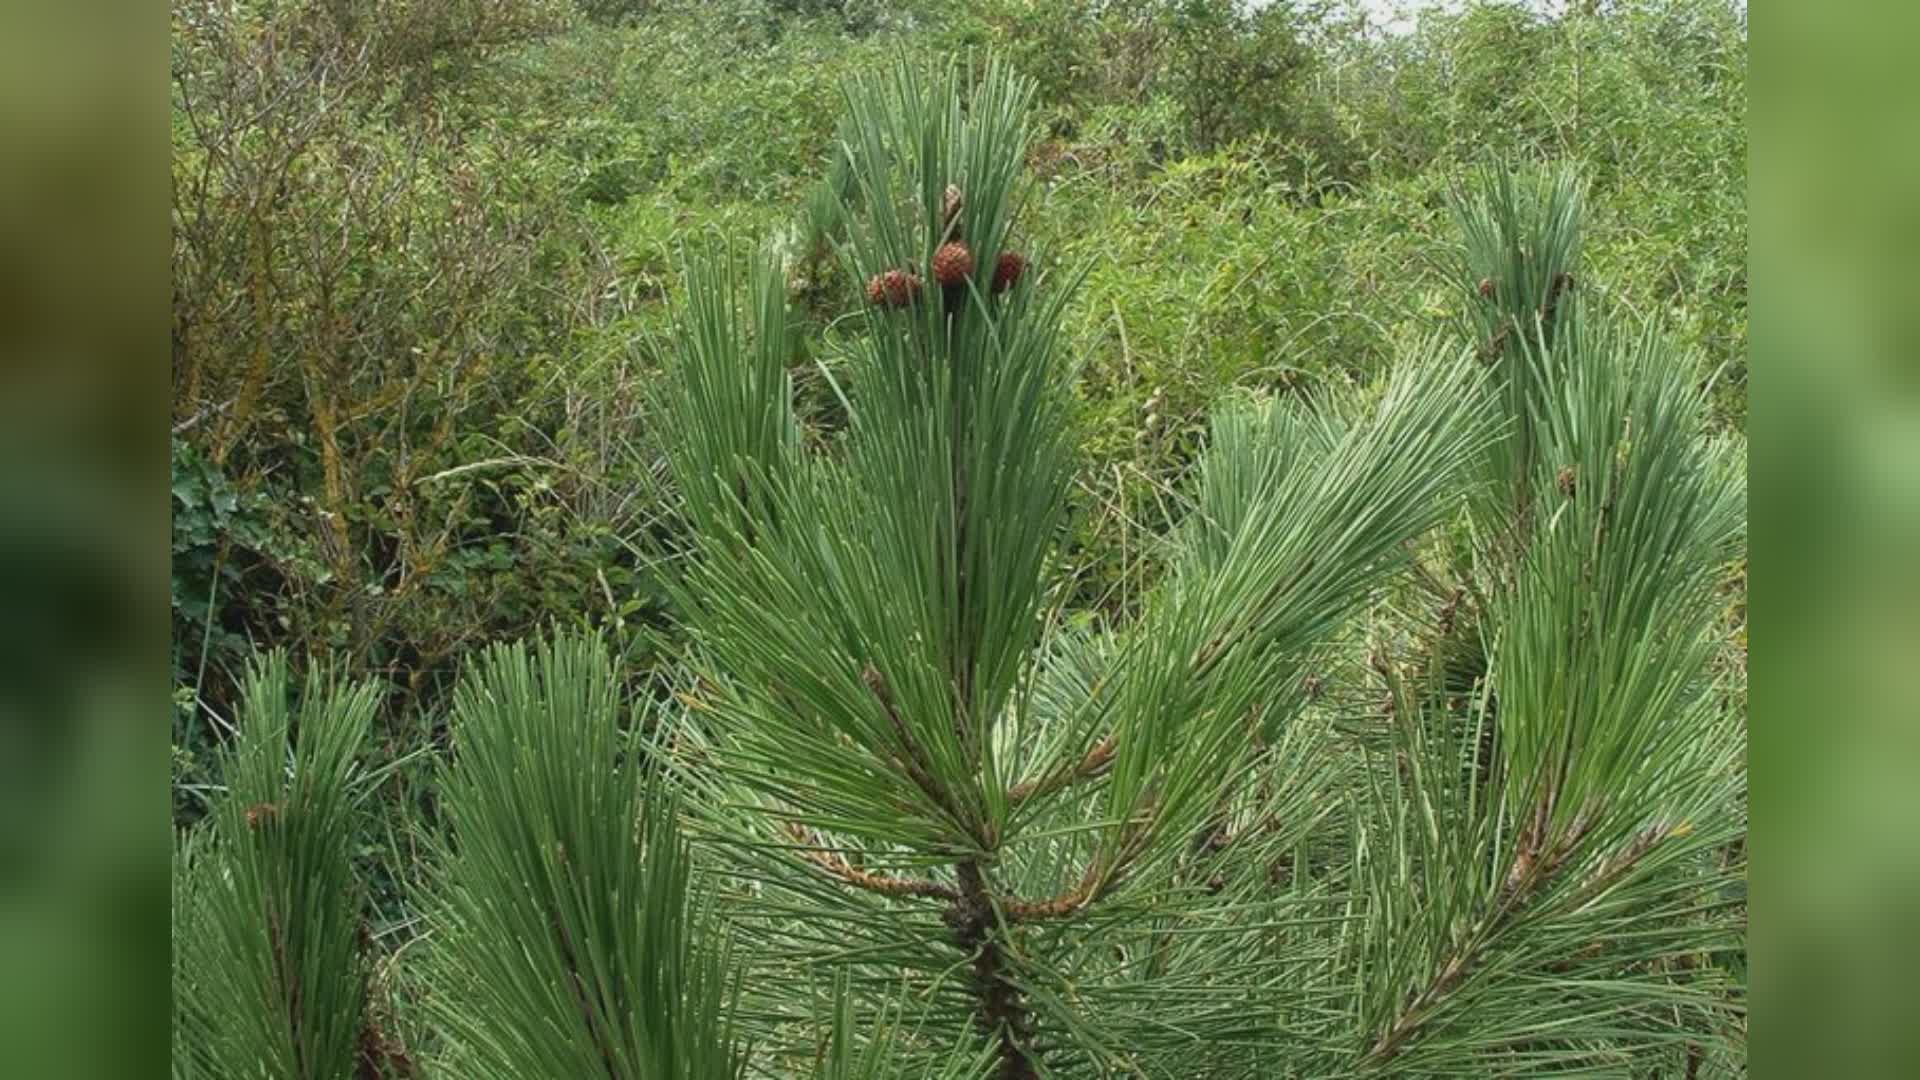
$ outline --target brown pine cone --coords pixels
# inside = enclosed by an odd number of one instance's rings
[[[1015,251],[1005,251],[999,255],[996,264],[991,287],[994,294],[1004,292],[1018,282],[1026,270],[1027,262],[1024,256]]]
[[[944,244],[936,250],[931,262],[933,276],[940,285],[949,287],[961,285],[974,270],[974,256],[964,243],[953,241]]]
[[[918,275],[896,269],[875,275],[870,281],[867,290],[868,299],[872,304],[893,308],[905,308],[917,299],[923,282]]]

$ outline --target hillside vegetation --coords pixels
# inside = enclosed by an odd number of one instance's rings
[[[1248,15],[1226,0],[934,3],[917,0],[583,0],[177,3],[173,4],[174,200],[173,596],[176,774],[185,816],[247,653],[274,644],[382,678],[391,754],[421,743],[462,653],[551,624],[605,627],[636,673],[673,654],[675,631],[649,541],[678,528],[648,404],[688,243],[776,236],[800,322],[791,369],[819,435],[839,422],[832,381],[860,295],[827,252],[835,221],[822,183],[845,76],[902,55],[927,61],[999,54],[1039,82],[1025,238],[1085,284],[1067,314],[1065,350],[1085,363],[1077,398],[1073,608],[1123,613],[1153,580],[1168,485],[1195,456],[1207,410],[1225,395],[1371,383],[1400,346],[1458,317],[1440,269],[1454,240],[1446,194],[1482,160],[1571,162],[1589,183],[1584,266],[1606,305],[1659,321],[1696,356],[1721,429],[1739,432],[1746,412],[1745,14],[1727,0],[1622,0],[1547,19],[1518,4],[1476,3],[1386,35],[1341,3],[1275,3]]]
[[[1336,0],[982,0],[173,0],[172,593],[176,938],[203,950],[189,981],[223,969],[291,980],[267,894],[310,914],[315,963],[282,1017],[242,979],[174,1016],[210,1076],[270,1043],[308,1075],[412,1075],[406,1044],[462,1074],[535,1075],[548,1048],[624,1076],[683,1040],[718,1050],[691,1074],[743,1060],[723,999],[789,1076],[818,1032],[817,1075],[871,1076],[890,1036],[850,1036],[854,1006],[888,1016],[890,960],[782,999],[783,980],[842,962],[850,933],[944,988],[954,956],[914,953],[941,919],[982,960],[943,1075],[1037,1075],[1044,1031],[1099,1012],[1034,988],[1079,985],[1130,1041],[1100,1067],[1177,1073],[1191,1043],[1141,1010],[1132,964],[1071,921],[1116,890],[1155,972],[1193,990],[1194,1022],[1220,1033],[1214,1075],[1239,1075],[1238,1014],[1211,980],[1246,965],[1248,999],[1324,1068],[1668,1066],[1743,1071],[1747,30],[1735,0],[1472,2],[1382,31],[1370,5]],[[496,1020],[554,1007],[494,941],[577,917],[612,970],[686,970],[691,1004],[661,1053],[616,1065],[591,1006],[587,1036],[498,1044]],[[1033,252],[1026,281],[885,301],[888,267],[927,265],[943,221],[914,184],[968,171],[981,250]],[[1170,945],[1161,902],[1228,923],[1285,905],[1320,979],[1282,995],[1232,947]],[[881,594],[920,572],[960,575],[914,616],[978,634],[905,685],[930,637]],[[952,72],[954,159],[880,154],[883,139],[934,128],[912,72]],[[933,341],[946,325],[942,398],[886,381]],[[1596,1034],[1556,1038],[1553,1008],[1515,992],[1543,970]],[[990,925],[995,873],[1034,923],[1064,918],[1058,939]],[[682,850],[680,798],[692,823],[748,850],[729,863]],[[918,552],[975,552],[1011,601],[950,566],[927,570]],[[1588,948],[1600,910],[1608,935],[1658,915],[1618,964]],[[926,435],[927,404],[978,395],[988,413]],[[567,843],[618,873],[610,892],[573,888]],[[904,740],[944,754],[917,766],[857,714],[875,703]],[[1514,1009],[1475,1029],[1462,978]],[[646,937],[625,940],[621,892],[648,894]],[[727,920],[745,965],[688,943]],[[800,809],[779,829],[733,810],[762,798]],[[1003,723],[1008,748],[943,743]],[[566,928],[547,970],[582,971]],[[970,112],[976,84],[1021,106]],[[882,651],[841,664],[836,635]],[[942,711],[947,685],[973,714],[970,727]],[[968,1022],[1002,1041],[977,1061]],[[901,892],[951,905],[900,914]],[[1008,787],[995,753],[1033,771]],[[1018,464],[964,468],[1010,446]],[[1044,938],[1058,969],[1022,951]]]

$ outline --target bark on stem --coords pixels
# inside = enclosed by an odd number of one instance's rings
[[[977,1000],[976,1025],[995,1042],[998,1065],[994,1074],[1000,1080],[1037,1080],[1038,1074],[1030,1050],[1032,1031],[1032,1015],[1017,988],[1005,978],[1003,946],[998,939],[999,925],[979,863],[968,859],[955,867],[961,891],[945,916],[956,933],[956,944],[973,955],[972,992]]]

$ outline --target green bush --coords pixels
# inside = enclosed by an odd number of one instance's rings
[[[655,5],[653,0],[575,0],[582,15],[597,23],[614,25],[638,20],[651,12]]]

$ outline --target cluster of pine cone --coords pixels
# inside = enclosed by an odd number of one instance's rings
[[[949,185],[946,190],[943,211],[946,230],[954,236],[935,251],[930,264],[931,273],[936,283],[947,289],[960,289],[977,268],[974,254],[958,233],[955,220],[962,206],[963,198],[957,186]],[[919,274],[907,269],[891,269],[873,276],[868,283],[867,295],[871,304],[891,308],[905,308],[919,300],[924,282]],[[994,266],[990,286],[992,293],[997,295],[1012,287],[1026,271],[1027,259],[1016,251],[1004,251],[999,254]]]

